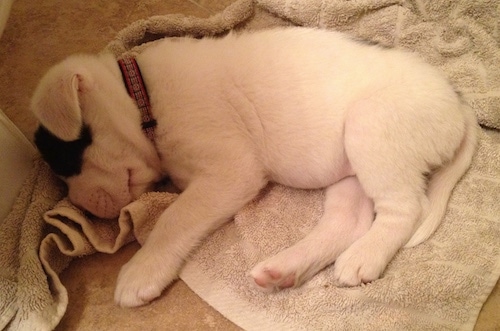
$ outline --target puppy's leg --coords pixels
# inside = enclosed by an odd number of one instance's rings
[[[234,170],[230,172],[221,171],[222,175],[214,176],[204,176],[194,180],[172,205],[165,210],[155,225],[144,245],[121,270],[118,279],[115,294],[115,300],[119,305],[128,307],[139,306],[147,303],[160,295],[163,289],[177,277],[179,270],[190,253],[207,235],[227,221],[239,210],[254,197],[265,184],[263,179],[249,179],[248,174],[244,175],[239,173],[234,176],[229,176]]]
[[[311,278],[318,272],[330,264],[349,246],[369,229],[373,220],[373,202],[366,197],[356,177],[348,177],[327,188],[326,192],[323,217],[308,235],[299,242],[274,256],[256,265],[250,273],[255,283],[263,289],[270,290],[298,286]]]
[[[336,261],[334,275],[339,285],[354,286],[377,279],[400,248],[408,241],[415,230],[421,217],[428,207],[428,200],[425,194],[425,182],[423,174],[428,169],[422,152],[423,148],[430,149],[425,138],[417,141],[417,135],[421,134],[416,127],[406,127],[397,116],[384,116],[384,108],[372,103],[363,105],[371,110],[354,115],[345,125],[345,147],[351,165],[368,197],[373,199],[376,217],[370,230],[342,253]],[[391,118],[395,121],[390,123],[381,122]]]

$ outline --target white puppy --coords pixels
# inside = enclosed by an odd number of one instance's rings
[[[99,217],[110,218],[118,216],[120,209],[148,190],[162,177],[168,176],[183,193],[161,216],[144,245],[122,269],[118,278],[115,299],[121,306],[137,306],[152,301],[173,280],[191,251],[208,234],[230,219],[270,181],[303,189],[326,188],[325,212],[317,227],[299,243],[259,264],[251,272],[254,282],[262,288],[282,288],[298,285],[335,260],[335,277],[340,285],[351,286],[377,279],[400,247],[419,244],[430,236],[441,222],[453,187],[468,168],[476,145],[477,125],[473,114],[439,71],[410,54],[354,41],[339,33],[305,28],[288,28],[226,36],[219,39],[165,39],[149,47],[136,58],[149,93],[152,116],[157,120],[154,143],[143,134],[138,106],[128,94],[117,62],[111,55],[70,57],[50,70],[42,80],[33,96],[32,109],[41,124],[36,141],[45,158],[69,186],[69,197],[73,203]]]

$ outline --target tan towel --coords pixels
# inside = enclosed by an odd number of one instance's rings
[[[500,274],[500,132],[485,128],[481,133],[480,146],[471,169],[455,190],[443,224],[429,241],[415,248],[402,250],[391,263],[381,279],[367,285],[350,289],[336,288],[331,282],[331,268],[326,269],[300,288],[269,295],[261,293],[250,286],[247,273],[257,261],[294,243],[314,225],[321,213],[322,192],[297,190],[271,185],[229,223],[205,241],[182,270],[181,278],[206,301],[235,323],[248,330],[304,329],[401,330],[471,330],[481,307]],[[141,50],[138,44],[168,36],[216,36],[231,28],[254,29],[293,24],[342,30],[360,38],[417,51],[434,65],[441,67],[477,113],[480,123],[491,128],[500,129],[498,9],[495,1],[377,0],[338,1],[264,0],[256,1],[240,0],[221,13],[208,19],[187,18],[177,15],[158,16],[136,22],[124,30],[106,47],[117,55]],[[59,322],[67,306],[67,293],[58,276],[72,258],[100,251],[111,253],[135,238],[143,242],[159,212],[175,199],[177,195],[150,193],[123,209],[118,221],[91,220],[61,197],[66,193],[61,184],[39,159],[11,214],[0,226],[0,328],[10,330],[50,330]],[[41,216],[45,211],[46,227]]]
[[[49,330],[56,326],[64,312],[67,302],[66,291],[60,283],[53,287],[48,281],[38,255],[40,244],[46,233],[46,228],[42,217],[44,213],[55,205],[64,195],[63,187],[43,162],[37,159],[30,175],[25,182],[11,212],[0,225],[0,329],[17,330]],[[68,265],[70,259],[64,256],[60,259],[54,259],[49,262],[59,271]],[[54,280],[58,281],[57,274]]]

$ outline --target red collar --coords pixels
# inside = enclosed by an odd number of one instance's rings
[[[144,133],[154,144],[155,141],[155,136],[154,132],[157,122],[153,117],[151,111],[151,107],[145,84],[142,78],[141,72],[135,59],[133,58],[122,58],[124,59],[117,60],[129,95],[135,100],[137,105],[141,112],[142,121],[141,125]]]

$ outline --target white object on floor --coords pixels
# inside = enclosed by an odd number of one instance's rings
[[[0,38],[2,34],[7,22],[10,11],[13,1],[14,0],[0,0]]]

